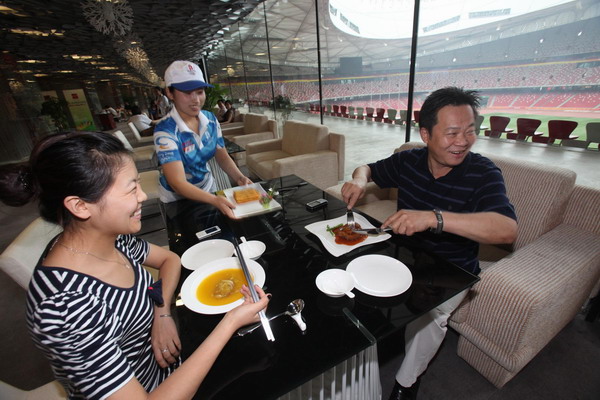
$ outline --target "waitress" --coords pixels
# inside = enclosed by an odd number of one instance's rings
[[[154,138],[155,147],[162,170],[160,181],[161,202],[170,202],[185,198],[213,205],[230,218],[234,218],[232,209],[236,207],[224,197],[215,195],[216,188],[215,181],[207,164],[210,159],[214,157],[221,168],[236,184],[242,186],[253,182],[241,172],[227,153],[218,120],[213,113],[202,109],[206,98],[205,88],[213,86],[205,82],[202,71],[196,64],[188,61],[175,61],[167,69],[165,73],[166,94],[174,106],[167,116],[158,123],[155,129]]]

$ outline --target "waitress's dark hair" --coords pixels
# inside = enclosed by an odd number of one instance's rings
[[[131,157],[131,153],[123,146],[122,142],[110,134],[101,132],[65,132],[46,136],[34,146],[28,163],[7,166],[0,170],[0,200],[10,206],[21,206],[38,199],[40,215],[46,220],[66,227],[72,220],[74,216],[64,207],[63,202],[67,196],[77,196],[90,203],[97,203],[114,182],[116,173],[123,165],[126,157]]]

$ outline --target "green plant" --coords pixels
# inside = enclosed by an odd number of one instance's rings
[[[271,103],[272,107],[274,105],[276,109],[280,112],[281,118],[286,122],[289,117],[290,113],[294,110],[294,102],[288,96],[282,95],[277,95]]]
[[[41,115],[49,115],[52,119],[54,124],[58,130],[63,130],[69,128],[68,115],[68,103],[63,99],[58,99],[54,97],[50,97],[50,98],[42,103]]]
[[[226,89],[221,87],[220,85],[215,83],[212,88],[205,88],[206,99],[203,108],[204,109],[212,112],[216,105],[218,100],[226,97],[227,91]]]

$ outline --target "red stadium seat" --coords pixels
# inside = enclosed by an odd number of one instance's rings
[[[578,125],[578,123],[573,121],[559,120],[549,120],[548,123],[548,136],[533,136],[532,139],[533,142],[540,143],[553,144],[557,140],[573,140],[578,138],[578,136],[571,136],[571,134]]]
[[[500,138],[503,133],[508,132],[512,132],[512,130],[507,130],[506,127],[510,121],[510,117],[498,116],[491,116],[489,120],[490,120],[490,128],[484,131],[485,136],[496,138]]]
[[[507,138],[522,141],[527,141],[529,137],[533,137],[535,135],[542,135],[542,132],[536,132],[537,128],[541,125],[541,120],[536,119],[522,118],[517,118],[517,132],[511,132],[507,133]]]

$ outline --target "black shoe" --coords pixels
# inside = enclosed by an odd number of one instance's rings
[[[412,386],[408,387],[403,387],[396,381],[389,398],[389,400],[416,400],[417,396],[418,386],[419,388],[420,379],[417,380]]]

